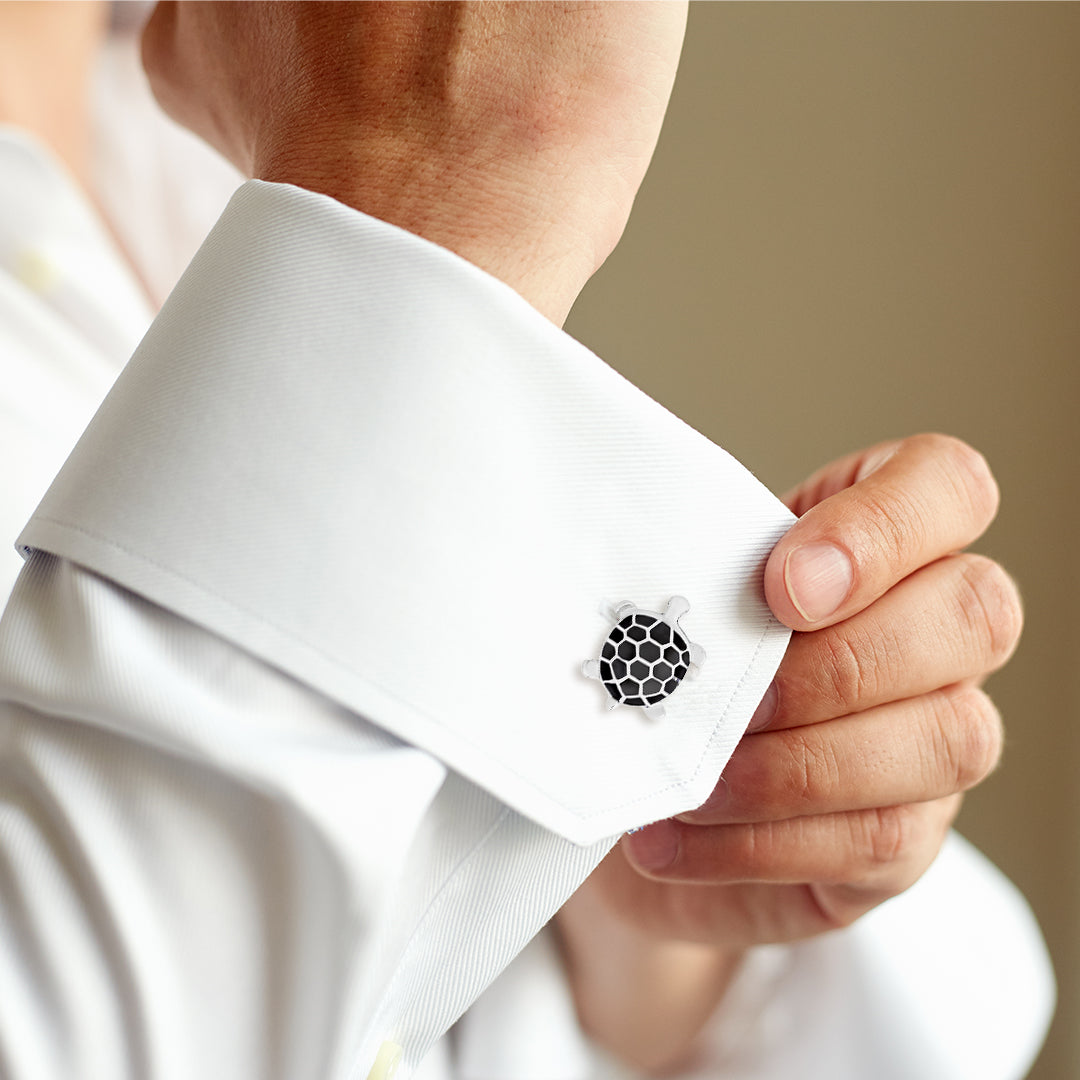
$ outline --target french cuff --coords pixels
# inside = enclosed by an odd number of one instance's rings
[[[781,659],[789,634],[770,614],[760,587],[764,560],[793,519],[786,509],[728,454],[680,421],[543,318],[510,288],[444,249],[315,193],[252,180],[235,195],[17,542],[72,560],[236,643],[449,765],[526,816],[583,845],[695,806],[709,793]],[[634,688],[599,663],[619,654],[615,623],[628,641],[636,613],[648,639],[677,646],[661,710],[633,704]]]

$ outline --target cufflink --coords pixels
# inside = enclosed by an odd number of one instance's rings
[[[618,605],[614,612],[615,624],[602,645],[599,659],[585,660],[581,670],[586,677],[601,681],[611,700],[609,710],[621,705],[640,707],[650,719],[664,716],[663,702],[677,689],[687,675],[695,673],[705,664],[705,650],[688,640],[678,621],[690,608],[688,601],[682,596],[672,596],[663,613],[645,610],[628,601]]]

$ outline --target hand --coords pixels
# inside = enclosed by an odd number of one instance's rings
[[[943,436],[920,436],[851,456],[825,468],[790,495],[787,502],[801,517],[772,552],[765,571],[765,594],[776,616],[797,631],[772,686],[709,800],[702,807],[624,838],[560,915],[581,1010],[613,1042],[629,1038],[639,1062],[655,1053],[673,1026],[669,1017],[646,1050],[643,1020],[625,1030],[606,986],[607,1003],[599,1003],[586,967],[574,960],[604,918],[614,921],[625,958],[630,942],[696,942],[706,949],[679,960],[701,987],[719,996],[740,951],[759,943],[788,941],[841,927],[913,883],[935,858],[964,792],[992,771],[1001,752],[1001,720],[979,684],[1013,652],[1021,628],[1018,591],[1003,570],[988,558],[956,552],[982,534],[996,512],[998,491],[984,459],[963,443]],[[692,1012],[696,1022],[708,1016],[704,992],[698,994]]]
[[[248,175],[309,187],[442,244],[506,281],[556,322],[561,322],[579,290],[616,244],[653,151],[673,81],[685,24],[684,3],[509,3],[480,3],[159,2],[143,36],[143,57],[154,92],[169,114],[211,142]]]

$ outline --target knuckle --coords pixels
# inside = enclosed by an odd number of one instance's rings
[[[844,870],[827,889],[819,892],[819,899],[824,900],[822,915],[837,927],[848,924],[867,910],[905,891],[919,879],[939,852],[960,801],[960,796],[952,796],[946,799],[929,802],[898,805],[848,813],[846,817],[853,854]]]
[[[833,700],[834,708],[846,712],[850,703],[860,700],[866,691],[867,679],[873,677],[859,650],[841,629],[824,633],[821,640],[823,654],[820,668],[825,684],[822,688]]]
[[[723,850],[722,876],[725,881],[737,881],[758,877],[773,866],[778,854],[778,840],[773,822],[766,821],[726,827]]]
[[[975,517],[984,528],[995,516],[1000,500],[999,488],[985,456],[958,437],[940,434],[922,436],[926,441],[926,449],[943,468],[949,480],[956,486],[958,496],[966,502]]]
[[[870,865],[876,868],[890,866],[901,860],[917,840],[919,822],[916,814],[907,806],[892,806],[871,810],[862,816],[862,848]]]
[[[847,622],[820,632],[817,644],[820,651],[816,658],[815,671],[820,685],[814,689],[831,704],[833,715],[846,715],[882,698],[887,688],[895,684],[902,674],[903,645],[893,629],[886,625],[869,630]]]
[[[1023,626],[1023,611],[1019,591],[1014,581],[999,564],[984,556],[965,555],[960,557],[961,582],[958,600],[962,620],[975,638],[980,642],[993,668],[1002,666],[1015,651]]]
[[[890,488],[865,494],[863,502],[863,531],[859,539],[855,561],[858,566],[870,565],[882,559],[891,567],[903,565],[909,552],[918,548],[918,539],[927,532],[929,524],[922,506],[907,493],[901,494]]]
[[[978,689],[964,689],[947,696],[947,727],[942,736],[942,749],[955,791],[966,791],[984,780],[997,767],[1003,748],[1003,729],[1000,715],[988,696]]]
[[[890,567],[906,566],[911,553],[921,548],[923,537],[932,535],[936,509],[916,486],[892,482],[862,492],[862,529],[856,542],[855,561],[856,566],[872,565],[881,559]]]
[[[840,775],[839,764],[829,742],[818,737],[817,731],[812,727],[807,732],[796,728],[785,741],[790,765],[784,772],[788,779],[785,789],[776,792],[769,809],[775,814],[786,816],[793,811],[802,814],[816,812],[837,787]]]
[[[899,483],[892,481],[871,487],[862,493],[863,535],[857,545],[856,564],[883,558],[892,566],[905,566],[911,552],[920,550],[925,539],[940,534],[942,509],[948,509],[950,517],[960,515],[963,533],[970,537],[982,532],[994,517],[999,503],[999,490],[985,457],[961,439],[948,435],[932,433],[913,436],[903,442],[904,450],[934,476],[934,483]]]
[[[819,924],[824,932],[848,929],[869,911],[905,891],[913,883],[907,879],[873,884],[861,883],[849,885],[812,886]]]
[[[863,889],[844,885],[828,885],[810,884],[806,888],[815,919],[822,933],[847,929],[852,925],[879,901],[874,897],[868,899]]]

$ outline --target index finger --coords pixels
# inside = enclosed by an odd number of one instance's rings
[[[983,456],[959,439],[934,433],[906,438],[874,472],[809,509],[776,545],[765,568],[765,596],[776,617],[794,630],[804,631],[834,624],[867,607],[901,579],[928,563],[968,545],[983,533],[996,513],[999,500],[998,487]]]

